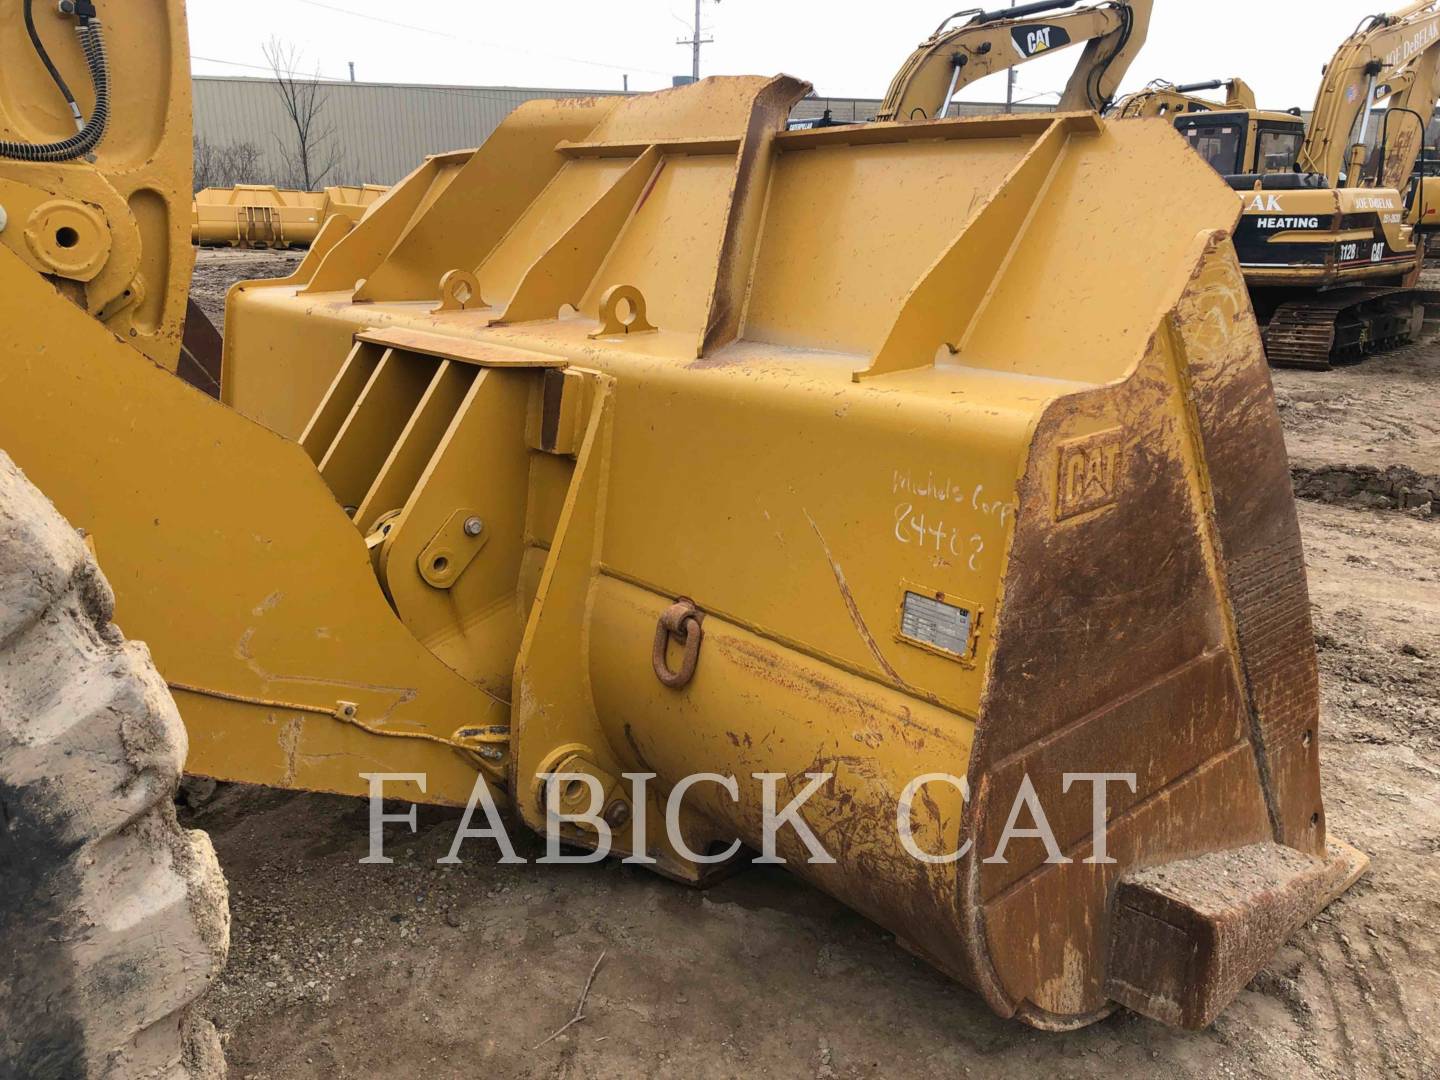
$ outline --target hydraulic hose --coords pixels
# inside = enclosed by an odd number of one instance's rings
[[[110,111],[109,75],[101,27],[99,19],[90,19],[77,24],[76,31],[89,71],[95,95],[95,104],[90,116],[76,134],[64,140],[40,144],[0,140],[0,157],[35,162],[62,162],[79,158],[92,151],[104,135]],[[42,60],[48,59],[41,49]]]
[[[28,37],[34,50],[69,106],[75,119],[77,130],[83,126],[74,95],[45,48],[44,44],[38,33],[33,16],[33,0],[23,0],[23,20]]]

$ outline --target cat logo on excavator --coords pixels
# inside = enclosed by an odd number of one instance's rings
[[[1070,36],[1063,27],[1050,25],[1022,25],[1012,29],[1012,38],[1019,52],[1027,58],[1071,44]]]

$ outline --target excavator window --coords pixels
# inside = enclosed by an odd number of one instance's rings
[[[1177,128],[1194,150],[1223,176],[1242,172],[1242,152],[1244,148],[1246,127],[1245,123],[1232,117],[1217,119],[1209,116],[1203,121],[1188,116],[1185,120],[1177,122]]]
[[[1300,126],[1288,127],[1263,127],[1259,128],[1257,172],[1265,173],[1291,172],[1298,157],[1304,131]]]

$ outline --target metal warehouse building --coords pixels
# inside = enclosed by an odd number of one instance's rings
[[[620,96],[624,92],[586,89],[483,87],[333,81],[320,84],[324,105],[317,128],[328,129],[337,164],[322,183],[394,183],[414,169],[427,154],[479,146],[512,110],[527,100],[583,96]],[[249,143],[255,163],[251,175],[227,180],[296,186],[285,148],[293,146],[294,133],[273,80],[263,77],[194,76],[193,81],[195,138],[218,150]],[[792,113],[797,119],[818,117],[828,108],[835,120],[845,122],[872,119],[880,104],[880,99],[811,97],[800,102]],[[958,103],[952,109],[952,115],[983,115],[1005,112],[1003,103]],[[1049,111],[1049,104],[1024,103],[1013,106],[1016,112]],[[1440,142],[1440,122],[1432,121],[1426,144]],[[1382,125],[1371,124],[1372,145]]]
[[[336,170],[324,178],[325,183],[394,183],[413,169],[427,154],[480,145],[512,109],[525,101],[540,98],[619,95],[619,91],[371,83],[327,82],[320,88],[325,100],[317,127],[330,129],[339,160]],[[288,184],[290,170],[284,147],[293,146],[293,133],[275,85],[267,78],[194,76],[193,80],[195,137],[217,149],[249,143],[260,158],[253,182]],[[878,99],[810,98],[797,105],[795,117],[818,117],[828,107],[837,121],[872,119],[880,103]],[[955,111],[978,114],[1004,111],[1002,105],[964,104]],[[1017,109],[1043,111],[1046,106],[1022,105]]]

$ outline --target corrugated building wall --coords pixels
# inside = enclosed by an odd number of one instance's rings
[[[319,128],[330,130],[338,165],[321,183],[394,183],[413,170],[427,154],[478,146],[518,104],[531,99],[622,94],[603,90],[324,82],[320,90],[325,100]],[[218,150],[248,142],[259,156],[253,175],[239,179],[292,186],[297,182],[287,156],[293,152],[294,136],[274,82],[262,77],[195,76],[193,80],[195,136]],[[798,104],[792,114],[797,118],[817,118],[828,107],[834,120],[844,122],[872,119],[880,104],[879,99],[809,97]],[[987,115],[1005,111],[1004,104],[956,102],[951,115]],[[1432,121],[1425,141],[1433,147],[1440,139],[1440,121]],[[1025,103],[1015,105],[1016,112],[1049,111],[1050,105]],[[1377,140],[1382,121],[1371,124],[1370,144]]]
[[[394,183],[414,169],[427,154],[480,145],[513,108],[526,100],[616,94],[620,91],[565,89],[328,82],[319,87],[325,101],[316,129],[331,131],[332,146],[318,149],[323,161],[329,148],[339,156],[335,170],[323,178],[324,183]],[[249,142],[260,158],[252,182],[288,185],[296,182],[289,160],[294,148],[294,133],[274,83],[266,78],[197,76],[193,77],[195,137],[220,150]],[[794,111],[795,117],[819,117],[827,107],[838,122],[872,119],[881,102],[877,99],[815,97],[800,102]],[[961,103],[953,110],[957,115],[1002,112],[1004,105]],[[1016,107],[1022,111],[1044,111],[1048,106],[1027,104]]]
[[[320,84],[324,103],[315,129],[330,130],[338,160],[335,172],[325,178],[326,183],[394,183],[413,170],[427,154],[479,145],[518,104],[531,99],[594,95],[598,91],[382,84],[335,82]],[[266,78],[197,76],[193,78],[195,135],[218,149],[249,142],[261,153],[261,182],[289,183],[292,178],[289,159],[294,147],[294,133],[275,84]]]

